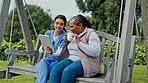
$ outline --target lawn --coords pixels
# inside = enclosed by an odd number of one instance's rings
[[[147,72],[146,65],[134,65],[133,74],[132,79],[132,83],[148,83],[148,78],[146,74],[147,74]]]
[[[0,79],[0,83],[34,83],[34,78],[30,76],[20,75],[19,76],[15,76],[10,79]],[[15,65],[23,65],[21,66],[25,65],[29,65],[29,62],[25,61],[17,61],[16,60]],[[4,61],[0,61],[0,70],[2,70],[6,69],[6,63],[8,62]]]
[[[133,75],[132,82],[133,83],[148,83],[148,79],[146,74],[147,70],[146,69],[146,65],[134,65]],[[17,76],[10,78],[12,79],[0,79],[0,83],[34,83],[34,78],[29,76],[19,75],[21,76]],[[6,62],[4,61],[0,61],[0,70],[4,70],[6,67]],[[14,63],[17,65],[26,65],[30,63],[23,61],[22,61],[18,61]]]

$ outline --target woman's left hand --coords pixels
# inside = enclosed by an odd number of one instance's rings
[[[80,38],[77,34],[73,34],[73,35],[75,38],[76,43],[79,44],[80,42]]]
[[[46,53],[52,55],[52,47],[51,49],[48,45]]]

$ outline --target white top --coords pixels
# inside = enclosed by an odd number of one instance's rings
[[[78,48],[79,48],[88,55],[93,57],[97,57],[100,53],[100,39],[99,39],[97,34],[94,32],[92,32],[89,37],[89,42],[88,40],[89,45],[85,44],[81,42],[77,45],[74,38],[73,39],[70,43],[69,42],[68,49],[70,54],[69,59],[73,60],[71,61],[75,61],[80,60],[80,57],[78,55]],[[84,31],[85,33],[86,28],[82,33],[77,36],[81,36],[83,33]]]

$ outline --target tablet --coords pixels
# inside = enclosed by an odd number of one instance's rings
[[[52,47],[52,52],[54,52],[54,48],[53,47],[49,36],[45,35],[39,34],[39,38],[42,44],[42,45],[46,51],[46,49],[48,45],[51,49]]]

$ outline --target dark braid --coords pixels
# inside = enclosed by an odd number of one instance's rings
[[[77,25],[79,25],[81,23],[84,27],[91,28],[91,23],[85,18],[87,17],[83,17],[85,16],[79,14],[79,15],[73,17],[73,18],[70,20],[75,19],[76,26]]]

